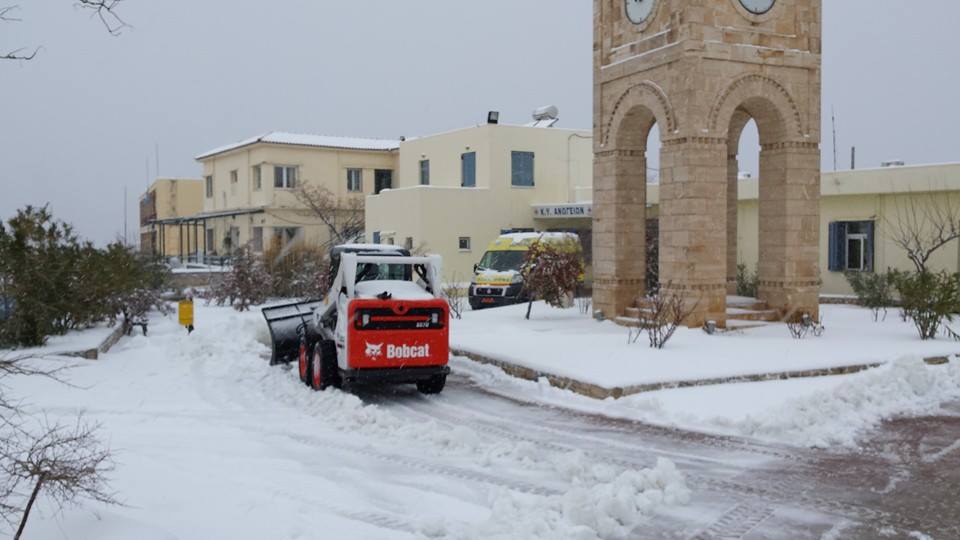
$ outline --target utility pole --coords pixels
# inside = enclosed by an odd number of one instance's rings
[[[124,246],[127,246],[129,244],[129,240],[127,226],[128,228],[127,195],[127,187],[124,183],[123,192],[123,199],[124,217],[123,230]]]
[[[836,171],[837,169],[838,158],[837,149],[837,123],[835,110],[832,106],[831,110],[832,114],[833,140],[833,170]]]
[[[855,170],[856,168],[856,147],[852,145],[851,150],[851,170]]]

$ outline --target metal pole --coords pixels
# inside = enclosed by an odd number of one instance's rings
[[[205,219],[202,221],[204,238],[203,245],[203,251],[204,259],[206,259],[207,255],[208,246],[207,245],[207,223]]]

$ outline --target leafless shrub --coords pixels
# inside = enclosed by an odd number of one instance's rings
[[[577,296],[576,300],[576,304],[581,315],[585,315],[589,314],[592,306],[592,299],[590,296],[582,295],[582,294]]]
[[[214,285],[209,292],[208,302],[212,301],[221,306],[226,304],[232,306],[238,311],[248,311],[252,305],[261,304],[266,301],[271,290],[271,277],[261,260],[246,247],[240,249],[234,259],[232,268],[223,278],[220,282]]]
[[[631,343],[635,343],[643,333],[647,334],[650,348],[663,349],[678,329],[690,315],[694,313],[701,303],[699,298],[693,303],[689,302],[683,295],[671,290],[671,284],[667,284],[645,299],[645,309],[641,309],[640,328],[631,332],[630,337]]]
[[[97,436],[98,426],[85,423],[82,418],[77,418],[76,424],[68,425],[42,423],[38,435],[24,429],[12,432],[0,442],[0,504],[4,509],[3,515],[12,527],[17,519],[19,523],[14,539],[21,537],[38,496],[42,493],[60,509],[81,499],[88,499],[108,504],[118,504],[113,494],[109,491],[107,475],[114,469],[110,451],[102,446]]]
[[[468,289],[460,283],[456,274],[453,277],[452,282],[443,285],[441,289],[441,295],[447,302],[449,306],[451,315],[458,320],[462,319],[462,315],[464,308],[464,302],[468,295]]]
[[[808,314],[804,314],[787,321],[786,325],[791,336],[795,339],[804,339],[810,335],[817,337],[823,336],[825,328],[821,321],[816,321]]]

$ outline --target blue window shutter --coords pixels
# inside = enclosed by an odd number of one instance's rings
[[[875,270],[874,258],[875,248],[875,222],[871,221],[863,222],[864,229],[867,236],[865,250],[865,270],[869,272],[874,272]]]
[[[829,224],[829,261],[828,270],[834,272],[841,272],[845,270],[846,266],[846,224],[842,222],[833,222]]]

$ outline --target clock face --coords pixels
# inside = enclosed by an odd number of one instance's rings
[[[638,24],[642,24],[649,18],[655,6],[656,0],[625,0],[625,7],[627,16],[631,22]]]
[[[771,10],[774,5],[776,0],[740,0],[740,3],[750,12],[758,15],[766,13]]]

